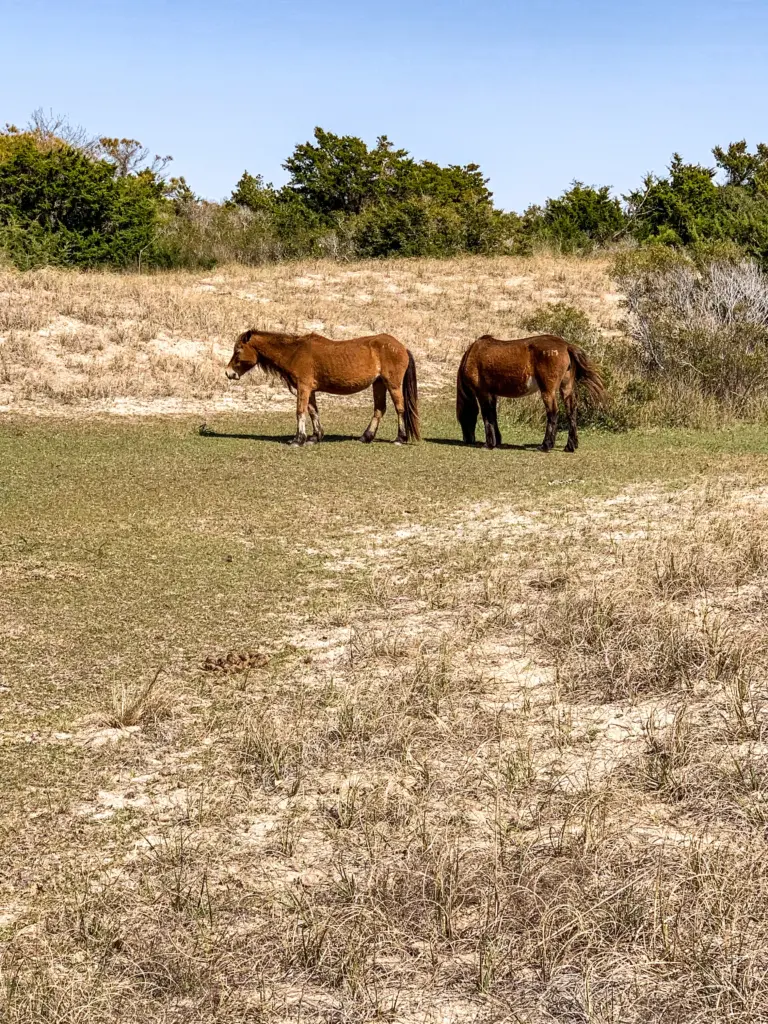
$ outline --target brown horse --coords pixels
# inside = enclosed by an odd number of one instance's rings
[[[290,444],[295,445],[321,441],[324,435],[319,416],[316,399],[316,392],[344,395],[356,393],[373,386],[374,415],[361,438],[363,442],[372,442],[386,409],[386,396],[389,391],[398,416],[397,444],[420,437],[416,369],[412,353],[393,337],[385,334],[340,341],[331,340],[314,333],[303,336],[252,330],[247,330],[237,338],[232,357],[226,369],[226,376],[235,381],[257,365],[266,373],[281,378],[297,396],[297,432]],[[306,433],[306,416],[308,410],[314,432],[308,439]]]
[[[499,340],[487,335],[478,339],[466,350],[460,364],[457,381],[457,418],[461,426],[465,443],[474,444],[478,407],[485,425],[486,440],[485,447],[491,449],[502,444],[497,418],[497,397],[516,398],[540,391],[546,411],[547,423],[541,450],[548,451],[554,446],[558,425],[558,390],[563,399],[569,424],[569,433],[565,450],[572,453],[578,446],[576,415],[576,382],[582,382],[595,401],[601,401],[604,394],[603,380],[597,368],[582,350],[551,334],[517,340]]]

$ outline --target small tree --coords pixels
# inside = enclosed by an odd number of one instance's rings
[[[101,137],[94,148],[95,155],[114,164],[118,177],[125,177],[147,171],[154,176],[162,177],[166,167],[174,159],[169,155],[164,156],[156,155],[150,162],[149,157],[150,150],[135,139],[121,138]]]
[[[755,153],[750,153],[745,139],[731,144],[725,149],[716,145],[713,150],[717,166],[725,175],[725,186],[745,187],[755,190],[763,183],[768,183],[768,144],[758,143]]]
[[[329,217],[338,214],[357,215],[368,205],[379,204],[398,194],[407,154],[404,150],[395,150],[386,136],[378,138],[375,147],[369,150],[364,141],[354,136],[337,136],[318,127],[314,131],[315,144],[308,142],[297,146],[283,166],[292,176],[286,189],[302,200],[308,208],[319,214]]]
[[[716,236],[719,200],[718,189],[714,181],[715,169],[684,163],[680,155],[675,153],[671,162],[669,176],[665,178],[646,177],[643,190],[636,190],[625,197],[635,233],[641,240],[657,239],[661,241],[687,245],[708,237]]]
[[[272,184],[265,184],[262,175],[253,176],[246,170],[240,178],[236,187],[226,204],[246,207],[254,212],[268,210],[273,208],[277,200],[277,194]]]

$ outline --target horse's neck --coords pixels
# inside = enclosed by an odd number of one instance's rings
[[[295,347],[294,339],[286,335],[258,334],[257,349],[268,359],[279,366],[283,366],[290,360],[291,354]]]

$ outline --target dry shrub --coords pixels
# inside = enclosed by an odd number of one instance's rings
[[[753,263],[720,261],[696,263],[691,257],[653,250],[619,256],[614,270],[626,297],[629,331],[638,346],[647,388],[646,400],[654,407],[661,423],[671,414],[673,423],[697,424],[708,407],[733,418],[760,419],[766,416],[765,384],[768,379],[768,276]]]

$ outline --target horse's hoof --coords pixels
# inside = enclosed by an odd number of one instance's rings
[[[576,450],[576,446],[571,444],[566,444],[565,448],[564,446],[564,451],[568,453],[574,453]]]
[[[368,444],[372,443],[373,439],[373,435],[366,432],[360,436],[359,440],[363,443]]]
[[[286,443],[288,447],[297,448],[304,446],[307,443],[305,439],[300,440],[294,439]]]
[[[548,445],[543,444],[539,446],[537,450],[543,452],[547,453],[551,451],[552,450],[552,446],[548,446]]]

